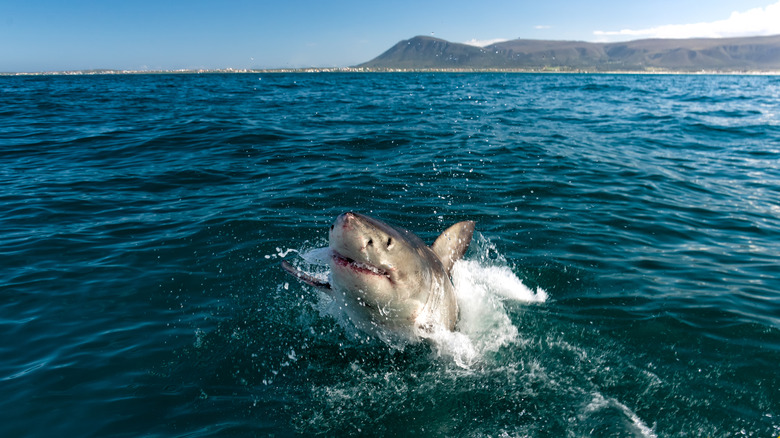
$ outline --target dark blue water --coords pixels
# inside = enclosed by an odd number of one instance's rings
[[[0,436],[313,436],[738,436],[778,437],[780,426],[780,78],[748,76],[658,76],[479,74],[239,74],[235,75],[143,75],[71,77],[0,77]],[[446,226],[465,218],[477,221],[478,235],[459,269],[462,322],[451,340],[390,344],[354,331],[322,294],[287,277],[278,267],[282,257],[301,265],[301,254],[325,245],[330,221],[346,210],[362,211],[412,230],[430,243]]]

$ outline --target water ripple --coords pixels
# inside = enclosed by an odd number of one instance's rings
[[[780,434],[777,363],[780,359],[780,276],[775,272],[780,252],[779,82],[776,77],[696,76],[443,74],[140,75],[76,77],[0,77],[0,267],[0,325],[5,333],[0,372],[7,421],[0,427],[3,436],[179,435],[320,433],[343,435],[405,433],[449,435],[576,435],[588,430],[664,435]],[[369,340],[354,341],[333,319],[317,311],[317,294],[286,279],[277,267],[280,255],[324,245],[332,218],[352,208],[413,230],[430,243],[448,223],[476,219],[481,241],[469,256],[510,271],[526,286],[546,290],[550,299],[540,306],[500,301],[518,336],[468,371],[435,356],[425,344],[396,350]]]

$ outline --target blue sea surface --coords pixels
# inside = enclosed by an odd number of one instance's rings
[[[260,74],[29,76],[0,78],[0,437],[389,436],[496,437],[503,436],[778,437],[780,427],[780,76],[341,73],[337,74]],[[447,339],[394,343],[355,330],[322,293],[289,277],[278,267],[281,259],[317,271],[310,257],[327,244],[327,229],[338,214],[354,209],[413,231],[430,244],[444,228],[460,220],[476,220],[478,231],[455,280],[462,315],[457,332]]]

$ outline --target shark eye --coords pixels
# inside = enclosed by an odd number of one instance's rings
[[[369,239],[367,243],[367,246],[369,246],[373,245],[373,240],[371,239]]]
[[[333,224],[330,226],[330,230],[332,231],[333,230],[335,226]]]
[[[393,241],[392,237],[388,237],[387,242],[387,248],[390,248],[392,245]]]

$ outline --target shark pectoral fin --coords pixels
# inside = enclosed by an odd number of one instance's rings
[[[455,262],[462,258],[468,248],[472,238],[475,227],[475,221],[465,221],[454,224],[442,233],[436,240],[431,248],[440,259],[446,271],[449,274]]]
[[[331,290],[331,285],[327,282],[323,281],[294,267],[288,262],[286,260],[282,260],[281,265],[282,269],[305,283],[318,288],[326,289]]]

